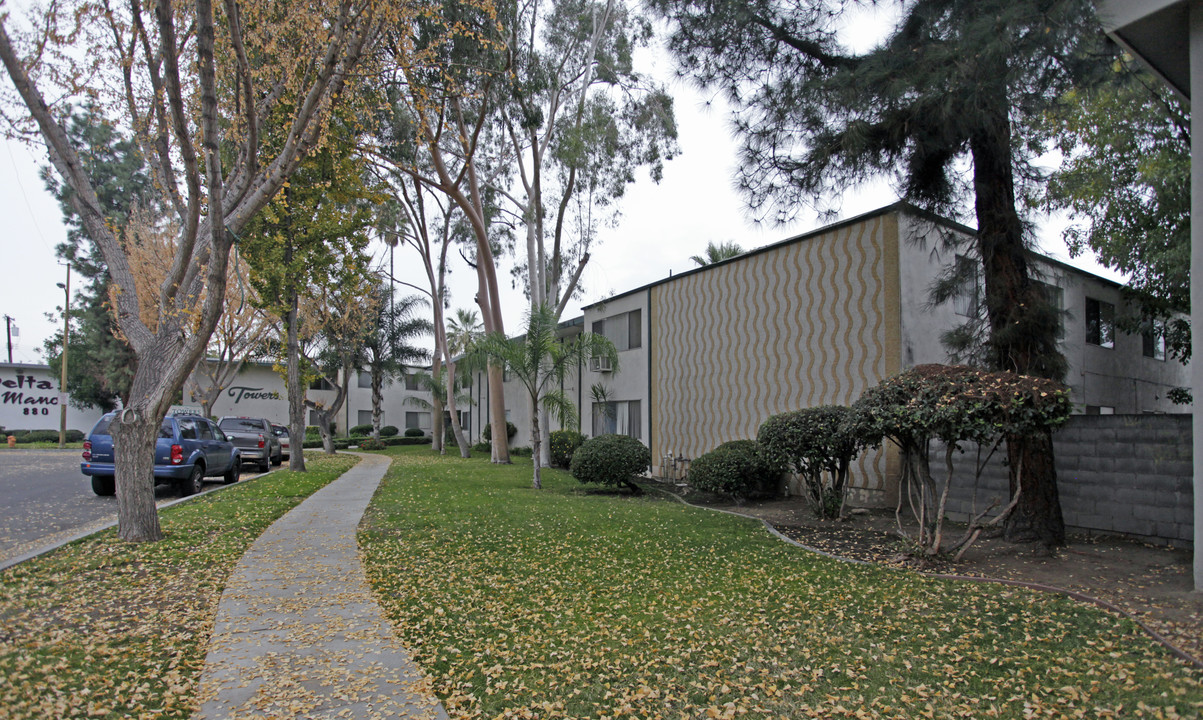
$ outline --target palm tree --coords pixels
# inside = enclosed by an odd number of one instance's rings
[[[470,453],[458,419],[458,405],[465,404],[470,406],[474,403],[470,391],[464,390],[464,375],[462,371],[459,376],[449,379],[444,377],[449,371],[448,366],[444,365],[435,372],[416,372],[412,376],[420,387],[430,392],[431,400],[413,396],[406,398],[405,403],[415,406],[432,413],[432,423],[440,422],[441,418],[433,417],[447,409],[452,419],[453,431],[459,427],[456,438],[461,450],[462,457],[469,457]],[[451,403],[447,401],[447,385],[453,386],[455,394]],[[449,370],[454,372],[454,362]],[[443,455],[447,451],[443,448]]]
[[[578,411],[569,396],[560,389],[561,382],[570,370],[594,357],[605,357],[617,370],[618,355],[614,344],[602,335],[583,333],[573,340],[562,340],[557,336],[558,325],[552,308],[541,305],[528,312],[526,336],[510,339],[500,334],[490,334],[477,342],[475,352],[501,367],[522,384],[530,398],[533,471],[533,489],[541,489],[542,451],[538,403],[556,415],[562,427],[574,424]]]
[[[707,266],[713,264],[735,257],[743,253],[744,249],[738,244],[733,241],[728,241],[717,246],[712,240],[707,246],[704,257],[696,255],[689,258],[700,266]]]
[[[438,405],[438,398],[451,398],[450,411],[452,429],[462,458],[469,458],[470,450],[468,440],[463,431],[458,412],[458,400],[462,397],[457,391],[458,375],[456,369],[457,362],[471,351],[475,342],[483,336],[483,327],[476,312],[460,308],[455,311],[455,316],[447,321],[446,343],[447,347],[446,370],[441,374],[444,381],[444,388],[441,393],[432,395]],[[445,446],[441,449],[445,454]]]
[[[381,425],[384,382],[403,375],[406,364],[423,361],[427,356],[426,351],[410,344],[413,339],[431,332],[432,326],[429,321],[416,316],[415,311],[426,304],[425,299],[415,295],[397,298],[392,287],[381,285],[378,290],[378,311],[371,320],[371,326],[364,350],[371,379],[372,407],[372,437],[379,440]]]

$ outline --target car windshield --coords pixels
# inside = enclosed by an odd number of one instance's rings
[[[258,420],[247,418],[224,418],[219,423],[219,427],[227,431],[245,431],[258,432],[262,431],[262,423]]]

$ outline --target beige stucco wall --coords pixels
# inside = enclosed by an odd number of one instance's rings
[[[899,369],[899,328],[898,215],[890,213],[836,228],[819,236],[784,244],[651,288],[649,316],[652,359],[651,414],[653,463],[670,452],[695,458],[727,440],[755,437],[760,423],[775,413],[826,404],[852,404],[863,391]],[[854,473],[853,485],[870,494],[883,494],[888,473],[885,452],[865,456]]]

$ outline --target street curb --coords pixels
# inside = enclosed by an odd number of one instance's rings
[[[119,521],[114,520],[87,529],[61,540],[52,543],[16,557],[0,561],[0,572],[1,572],[55,550],[66,545],[86,538],[117,526]],[[241,484],[241,482],[227,485],[223,484],[194,495],[178,498],[160,505],[156,505],[156,511],[168,508],[206,496]],[[253,479],[264,477],[280,468],[274,468],[265,473],[258,475]]]

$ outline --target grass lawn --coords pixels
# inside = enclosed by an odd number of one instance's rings
[[[276,519],[350,467],[357,458],[313,456],[307,459],[308,473],[278,471],[158,512],[165,537],[160,543],[133,545],[116,540],[115,530],[105,531],[0,573],[0,717],[13,720],[72,718],[189,718],[194,708],[195,695],[221,593],[227,578],[247,547]]]
[[[394,463],[360,528],[370,582],[402,637],[432,678],[452,717],[685,718],[727,717],[776,718],[1199,717],[1203,712],[1203,673],[1174,659],[1127,621],[1054,595],[990,585],[949,583],[902,571],[844,564],[809,554],[770,537],[757,523],[650,497],[634,498],[588,490],[561,471],[547,472],[543,491],[530,490],[530,461],[500,468],[483,459],[438,458],[425,448],[392,448]]]

